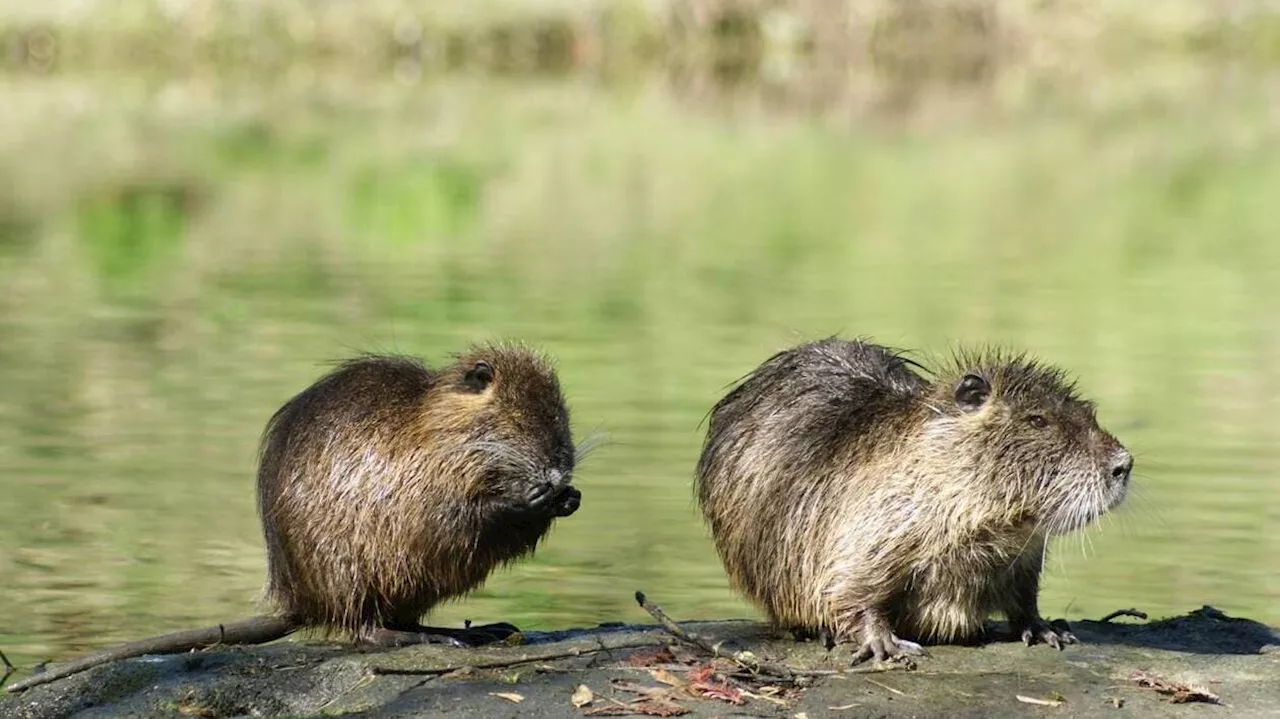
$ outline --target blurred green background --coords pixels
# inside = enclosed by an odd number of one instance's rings
[[[1007,343],[1069,368],[1100,406],[1100,419],[1137,454],[1136,492],[1124,508],[1087,533],[1057,542],[1040,604],[1048,616],[1094,616],[1133,605],[1159,616],[1208,604],[1280,624],[1280,128],[1280,17],[1257,3],[960,0],[733,2],[722,0],[379,2],[177,0],[137,3],[0,0],[0,648],[21,665],[156,633],[250,614],[265,567],[252,487],[257,436],[270,413],[335,359],[362,350],[411,352],[438,361],[473,340],[520,337],[557,355],[579,437],[602,430],[609,438],[579,470],[583,509],[556,527],[534,560],[494,575],[482,591],[438,611],[435,622],[509,620],[533,630],[645,618],[630,597],[640,587],[678,618],[753,615],[731,592],[693,504],[690,483],[705,414],[729,384],[779,348],[837,332],[935,353],[961,343]]]

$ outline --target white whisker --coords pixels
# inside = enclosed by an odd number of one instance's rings
[[[575,449],[575,464],[581,463],[595,451],[600,446],[607,441],[608,437],[606,433],[602,431],[598,431],[593,433],[578,443]]]

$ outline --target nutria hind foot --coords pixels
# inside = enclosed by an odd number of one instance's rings
[[[884,620],[872,619],[865,622],[861,637],[861,643],[851,659],[851,665],[856,665],[873,658],[878,661],[891,661],[901,663],[909,667],[914,667],[913,656],[927,656],[927,652],[920,644],[902,639],[895,635]]]
[[[1014,635],[1028,646],[1032,646],[1039,641],[1059,650],[1063,649],[1065,645],[1078,643],[1078,639],[1071,632],[1068,623],[1064,620],[1047,621],[1039,616],[1029,621],[1016,623],[1011,625]]]
[[[396,647],[417,644],[440,644],[460,648],[471,648],[504,641],[521,630],[508,623],[494,623],[490,624],[460,628],[435,627],[419,625],[410,629],[377,628],[367,633],[362,639],[363,643],[383,647]]]

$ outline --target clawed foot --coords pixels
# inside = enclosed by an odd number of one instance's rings
[[[1069,625],[1063,620],[1057,620],[1050,622],[1038,617],[1029,622],[1013,626],[1014,632],[1029,647],[1038,641],[1043,642],[1056,649],[1062,650],[1065,645],[1078,643],[1078,639],[1070,632]]]
[[[411,630],[392,629],[383,627],[371,631],[363,638],[365,643],[385,647],[394,647],[418,644],[439,644],[461,648],[475,647],[504,641],[514,634],[520,632],[518,628],[508,623],[495,623],[478,626],[468,626],[464,629],[419,626]]]
[[[531,487],[526,497],[527,506],[536,511],[549,513],[556,517],[566,517],[574,513],[580,507],[581,491],[570,485],[546,481],[538,483]]]
[[[361,638],[359,643],[379,647],[399,647],[420,644],[440,644],[460,648],[466,648],[470,645],[455,637],[437,633],[390,629],[383,627],[368,631]]]
[[[927,654],[923,647],[917,643],[901,639],[887,629],[876,629],[865,632],[863,642],[852,658],[851,665],[856,665],[873,658],[879,661],[895,661],[913,665],[912,656],[926,656]]]

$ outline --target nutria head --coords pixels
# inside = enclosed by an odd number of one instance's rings
[[[1019,521],[1032,523],[1038,533],[1046,536],[1078,530],[1124,501],[1134,457],[1116,438],[1098,425],[1093,404],[1077,395],[1074,383],[1060,370],[1037,363],[1023,355],[984,351],[959,353],[950,366],[937,374],[926,402],[935,414],[925,422],[926,435],[939,432],[957,440],[952,449],[970,460],[973,480],[982,485],[984,495],[1002,497],[1008,507],[1018,507]]]
[[[427,405],[438,428],[442,422],[454,431],[438,435],[451,438],[456,448],[481,465],[482,492],[503,495],[511,484],[549,484],[556,488],[569,485],[578,456],[569,427],[569,415],[553,366],[547,358],[519,345],[498,344],[477,346],[456,357],[456,362],[440,371]]]

